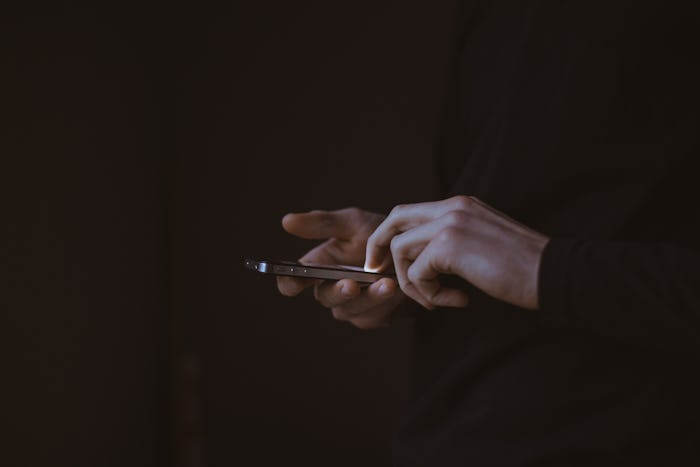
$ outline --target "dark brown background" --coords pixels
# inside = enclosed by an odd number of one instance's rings
[[[178,5],[54,6],[2,15],[2,90],[0,297],[2,345],[2,465],[143,466],[171,464],[177,455],[179,465],[389,465],[389,436],[406,397],[411,325],[406,321],[391,329],[365,333],[335,321],[307,295],[292,301],[276,294],[273,280],[242,270],[244,257],[294,258],[313,244],[288,237],[279,226],[284,212],[355,205],[384,212],[396,204],[435,197],[430,156],[444,74],[452,2],[361,1],[343,4],[317,0]]]

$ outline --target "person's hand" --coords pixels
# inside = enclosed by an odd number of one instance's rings
[[[384,218],[384,216],[355,208],[349,208],[336,211],[313,211],[305,213],[287,214],[282,221],[283,228],[288,232],[301,238],[322,240],[326,240],[299,259],[301,263],[341,264],[359,266],[364,263],[367,239]],[[355,280],[325,281],[287,277],[277,277],[278,290],[284,295],[293,296],[297,295],[307,288],[313,286],[315,299],[330,310],[336,319],[349,322],[358,328],[367,329],[387,326],[393,311],[405,297],[394,280],[386,277],[362,289]]]
[[[440,286],[439,274],[457,275],[491,296],[514,305],[530,309],[538,309],[538,272],[542,253],[549,238],[524,226],[473,197],[457,196],[441,201],[397,206],[368,239],[365,269],[374,271],[384,269],[392,259],[402,291],[428,309],[438,306],[465,307],[469,300],[464,292]]]

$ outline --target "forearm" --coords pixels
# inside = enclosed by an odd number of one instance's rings
[[[552,239],[543,252],[539,277],[540,313],[544,322],[556,326],[571,327],[629,343],[700,356],[700,255],[694,251],[667,244],[615,243]]]

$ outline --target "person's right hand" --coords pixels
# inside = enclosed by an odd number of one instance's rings
[[[301,263],[341,264],[359,266],[364,265],[367,240],[374,230],[383,220],[385,216],[354,208],[349,208],[335,211],[316,211],[288,214],[282,220],[283,229],[296,236],[307,239],[326,240],[299,259]],[[325,307],[330,308],[335,319],[349,322],[360,329],[370,329],[388,326],[391,314],[405,297],[398,286],[397,282],[389,278],[383,278],[367,287],[362,288],[355,280],[326,281],[288,277],[277,277],[278,290],[285,296],[296,296],[309,286],[314,286],[314,297]]]

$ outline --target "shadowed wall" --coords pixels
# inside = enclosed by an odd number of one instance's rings
[[[2,292],[4,361],[3,417],[11,435],[4,456],[12,465],[133,466],[169,465],[176,451],[179,465],[389,465],[389,439],[407,393],[410,323],[366,333],[336,321],[307,294],[294,300],[277,295],[273,280],[243,270],[244,257],[296,258],[314,243],[288,237],[279,226],[284,212],[357,206],[378,211],[435,197],[430,153],[444,79],[451,2],[272,2],[166,7],[127,5],[28,11],[4,20],[3,133],[2,174],[3,242]]]

